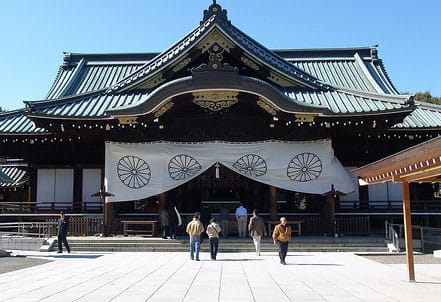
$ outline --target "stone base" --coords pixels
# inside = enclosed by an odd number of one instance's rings
[[[49,239],[44,240],[39,250],[41,251],[39,252],[48,252],[53,251],[55,250],[55,246],[57,242],[57,240],[53,238],[49,238]]]
[[[0,257],[9,257],[11,253],[5,250],[1,249],[0,250]]]

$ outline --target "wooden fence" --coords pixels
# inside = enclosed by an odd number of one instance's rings
[[[335,234],[352,235],[365,235],[370,233],[370,225],[369,216],[336,216],[335,227]],[[299,221],[303,221],[302,226],[302,235],[323,235],[326,229],[324,219],[319,215],[286,215],[288,220]]]
[[[88,217],[69,217],[69,231],[68,235],[73,236],[91,236],[102,233],[103,220],[102,218]],[[50,223],[49,234],[51,236],[55,236],[57,233],[57,219],[47,219],[46,221]]]

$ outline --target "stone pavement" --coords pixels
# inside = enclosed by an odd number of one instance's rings
[[[276,253],[265,253],[259,257],[251,253],[232,253],[218,254],[218,261],[210,261],[208,253],[201,253],[201,262],[191,261],[187,253],[79,253],[63,254],[16,251],[18,254],[41,258],[54,261],[48,263],[8,273],[0,274],[0,301],[189,301],[193,302],[202,301],[339,301],[440,301],[441,291],[441,264],[416,264],[416,283],[408,283],[406,265],[400,264],[383,264],[349,253],[289,253],[286,266],[279,264]]]

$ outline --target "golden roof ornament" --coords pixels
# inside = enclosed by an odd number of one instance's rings
[[[216,0],[213,0],[213,2],[207,10],[204,10],[204,16],[202,22],[201,20],[201,24],[205,22],[211,17],[214,15],[215,15],[220,18],[227,22],[229,22],[228,18],[227,17],[227,10],[222,8],[219,4],[217,4]]]

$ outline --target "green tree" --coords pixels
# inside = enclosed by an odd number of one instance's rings
[[[425,92],[419,92],[415,94],[414,99],[415,101],[420,102],[425,102],[430,103],[437,104],[441,105],[441,97],[433,97],[428,90]]]

